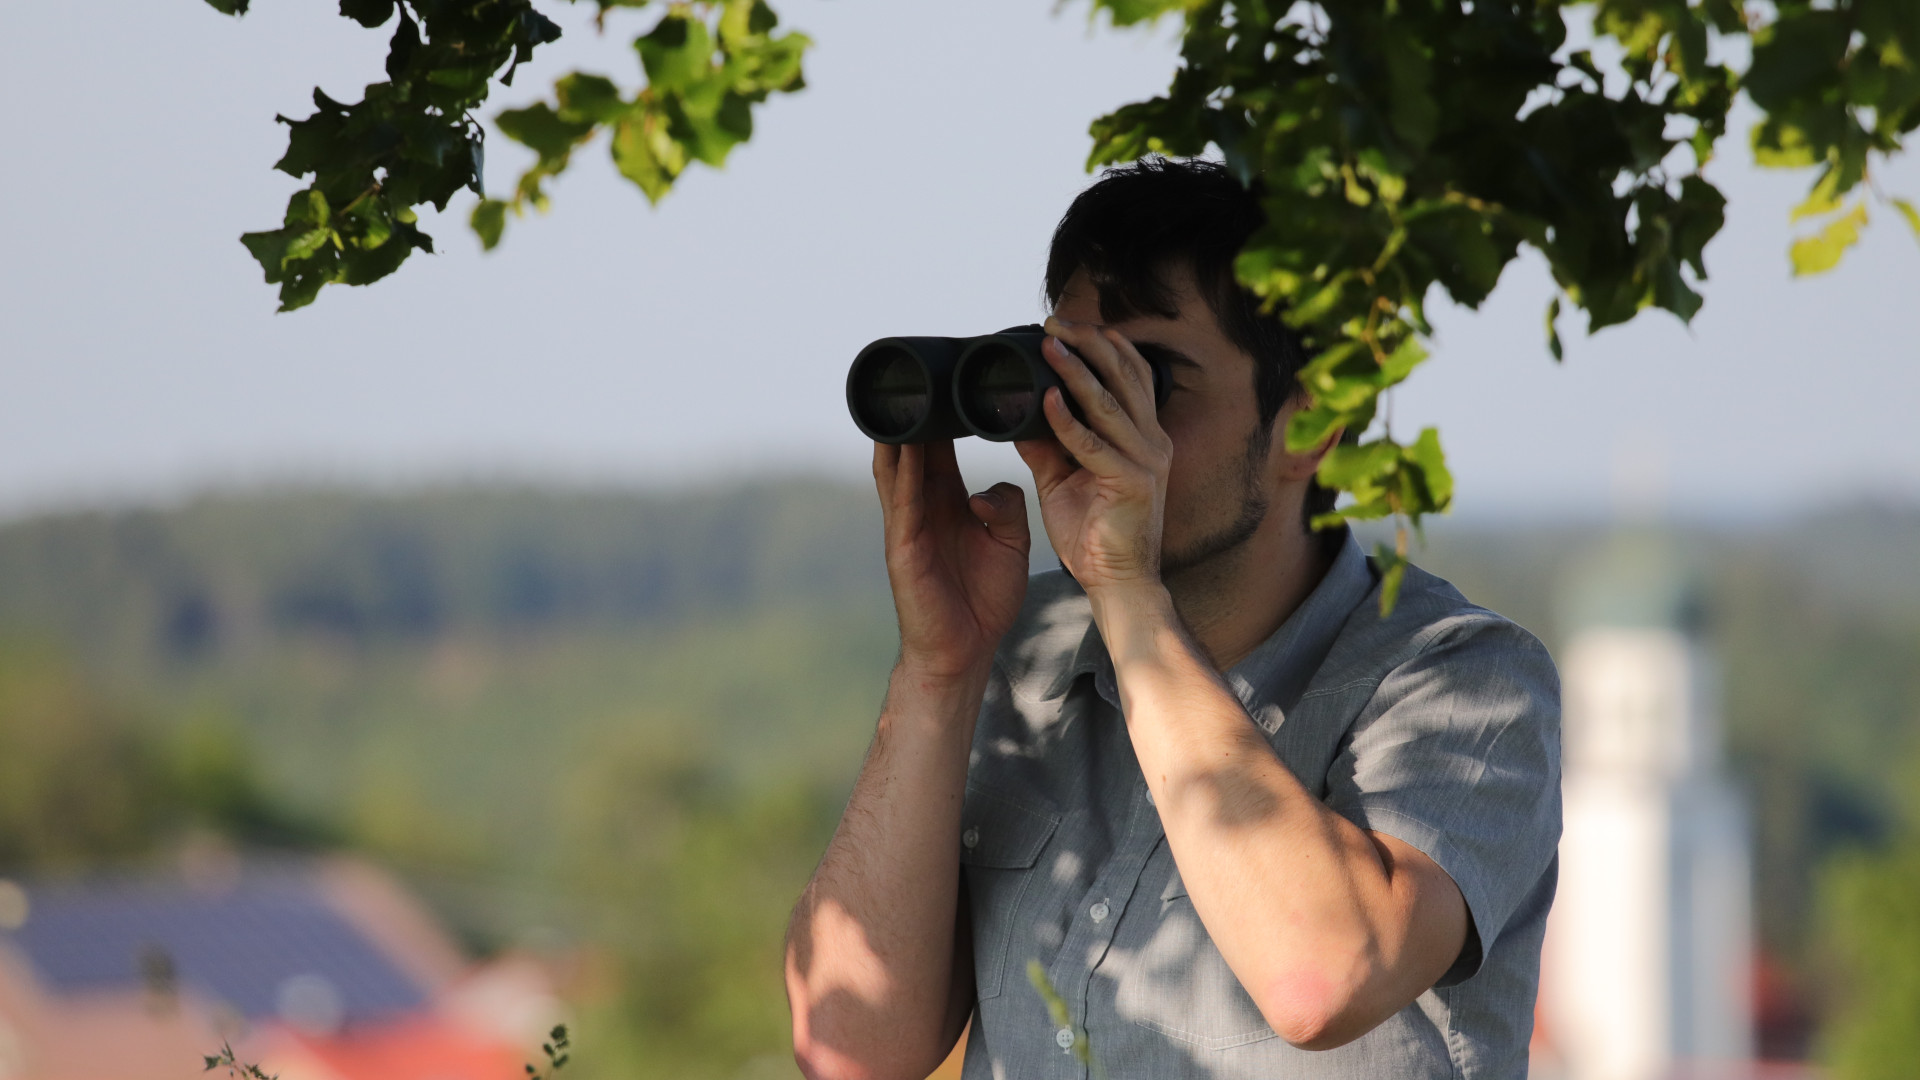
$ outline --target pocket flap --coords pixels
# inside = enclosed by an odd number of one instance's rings
[[[962,864],[987,868],[1020,869],[1031,868],[1060,822],[1059,816],[974,785],[969,785],[963,810],[960,859]]]

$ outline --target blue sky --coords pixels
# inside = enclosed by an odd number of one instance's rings
[[[465,226],[466,197],[428,227],[443,250],[369,289],[330,288],[312,308],[282,316],[236,235],[276,224],[294,181],[269,170],[285,145],[275,112],[304,116],[314,84],[349,100],[379,73],[385,38],[338,17],[330,0],[263,0],[236,22],[193,0],[98,7],[24,0],[0,14],[0,147],[0,516],[80,504],[168,499],[210,487],[289,480],[393,483],[498,477],[677,484],[795,469],[861,477],[869,456],[840,404],[843,366],[862,342],[888,333],[972,333],[1034,318],[1047,232],[1085,176],[1088,120],[1164,87],[1175,53],[1167,33],[1090,31],[1084,6],[1037,0],[786,0],[782,14],[817,40],[805,92],[760,111],[755,138],[719,173],[697,167],[657,211],[614,174],[600,145],[580,153],[548,216],[514,223],[501,249],[485,256]],[[1856,497],[1920,499],[1920,362],[1912,315],[1920,287],[1920,243],[1889,213],[1877,214],[1865,245],[1831,276],[1789,280],[1787,213],[1808,178],[1752,170],[1738,134],[1711,173],[1732,199],[1729,226],[1709,251],[1708,305],[1690,330],[1661,314],[1587,340],[1571,320],[1567,363],[1555,366],[1543,349],[1544,269],[1516,263],[1483,311],[1441,310],[1437,354],[1393,404],[1399,431],[1437,422],[1457,468],[1463,512],[1585,516],[1634,501],[1686,515],[1778,513]],[[586,6],[552,5],[568,36],[542,53],[488,112],[528,99],[566,69],[600,70],[631,86],[639,73],[626,43],[647,18],[611,19],[606,37],[594,35]],[[972,446],[962,460],[982,484],[1019,473],[1011,448]],[[526,158],[501,138],[489,143],[489,182],[506,188]],[[1906,160],[1881,182],[1920,197],[1920,166]]]

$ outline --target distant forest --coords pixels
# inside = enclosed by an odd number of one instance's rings
[[[869,734],[895,644],[872,494],[860,486],[799,480],[679,494],[467,486],[382,495],[335,489],[216,495],[171,508],[47,515],[0,525],[0,759],[0,776],[36,778],[0,803],[0,868],[53,869],[158,849],[180,828],[219,827],[250,843],[354,846],[399,866],[481,950],[514,944],[534,930],[606,946],[627,976],[606,1003],[624,1067],[724,1077],[783,1050],[776,942],[785,907],[817,856]],[[1809,996],[1819,994],[1815,871],[1838,850],[1884,844],[1897,828],[1920,743],[1920,510],[1858,506],[1793,520],[1664,530],[1698,580],[1706,634],[1722,664],[1730,764],[1749,795],[1757,834],[1759,919],[1768,949]],[[1606,527],[1439,520],[1415,559],[1555,645],[1564,634],[1562,598],[1610,534]]]

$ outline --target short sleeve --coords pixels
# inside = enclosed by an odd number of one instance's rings
[[[1342,744],[1328,772],[1327,804],[1363,829],[1396,837],[1426,854],[1451,876],[1468,904],[1472,930],[1466,951],[1438,985],[1453,985],[1473,976],[1517,910],[1551,870],[1561,831],[1559,682],[1552,660],[1538,640],[1511,622],[1486,614],[1443,628],[1411,658],[1388,672]]]

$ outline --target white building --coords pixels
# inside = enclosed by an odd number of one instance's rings
[[[1547,930],[1539,1014],[1544,1030],[1536,1075],[1578,1080],[1669,1080],[1680,1077],[1745,1077],[1753,1054],[1750,960],[1753,947],[1748,833],[1744,810],[1722,767],[1716,668],[1699,638],[1695,595],[1671,551],[1653,535],[1622,535],[1569,583],[1562,612],[1570,632],[1559,660],[1563,682],[1565,823],[1557,900]]]

